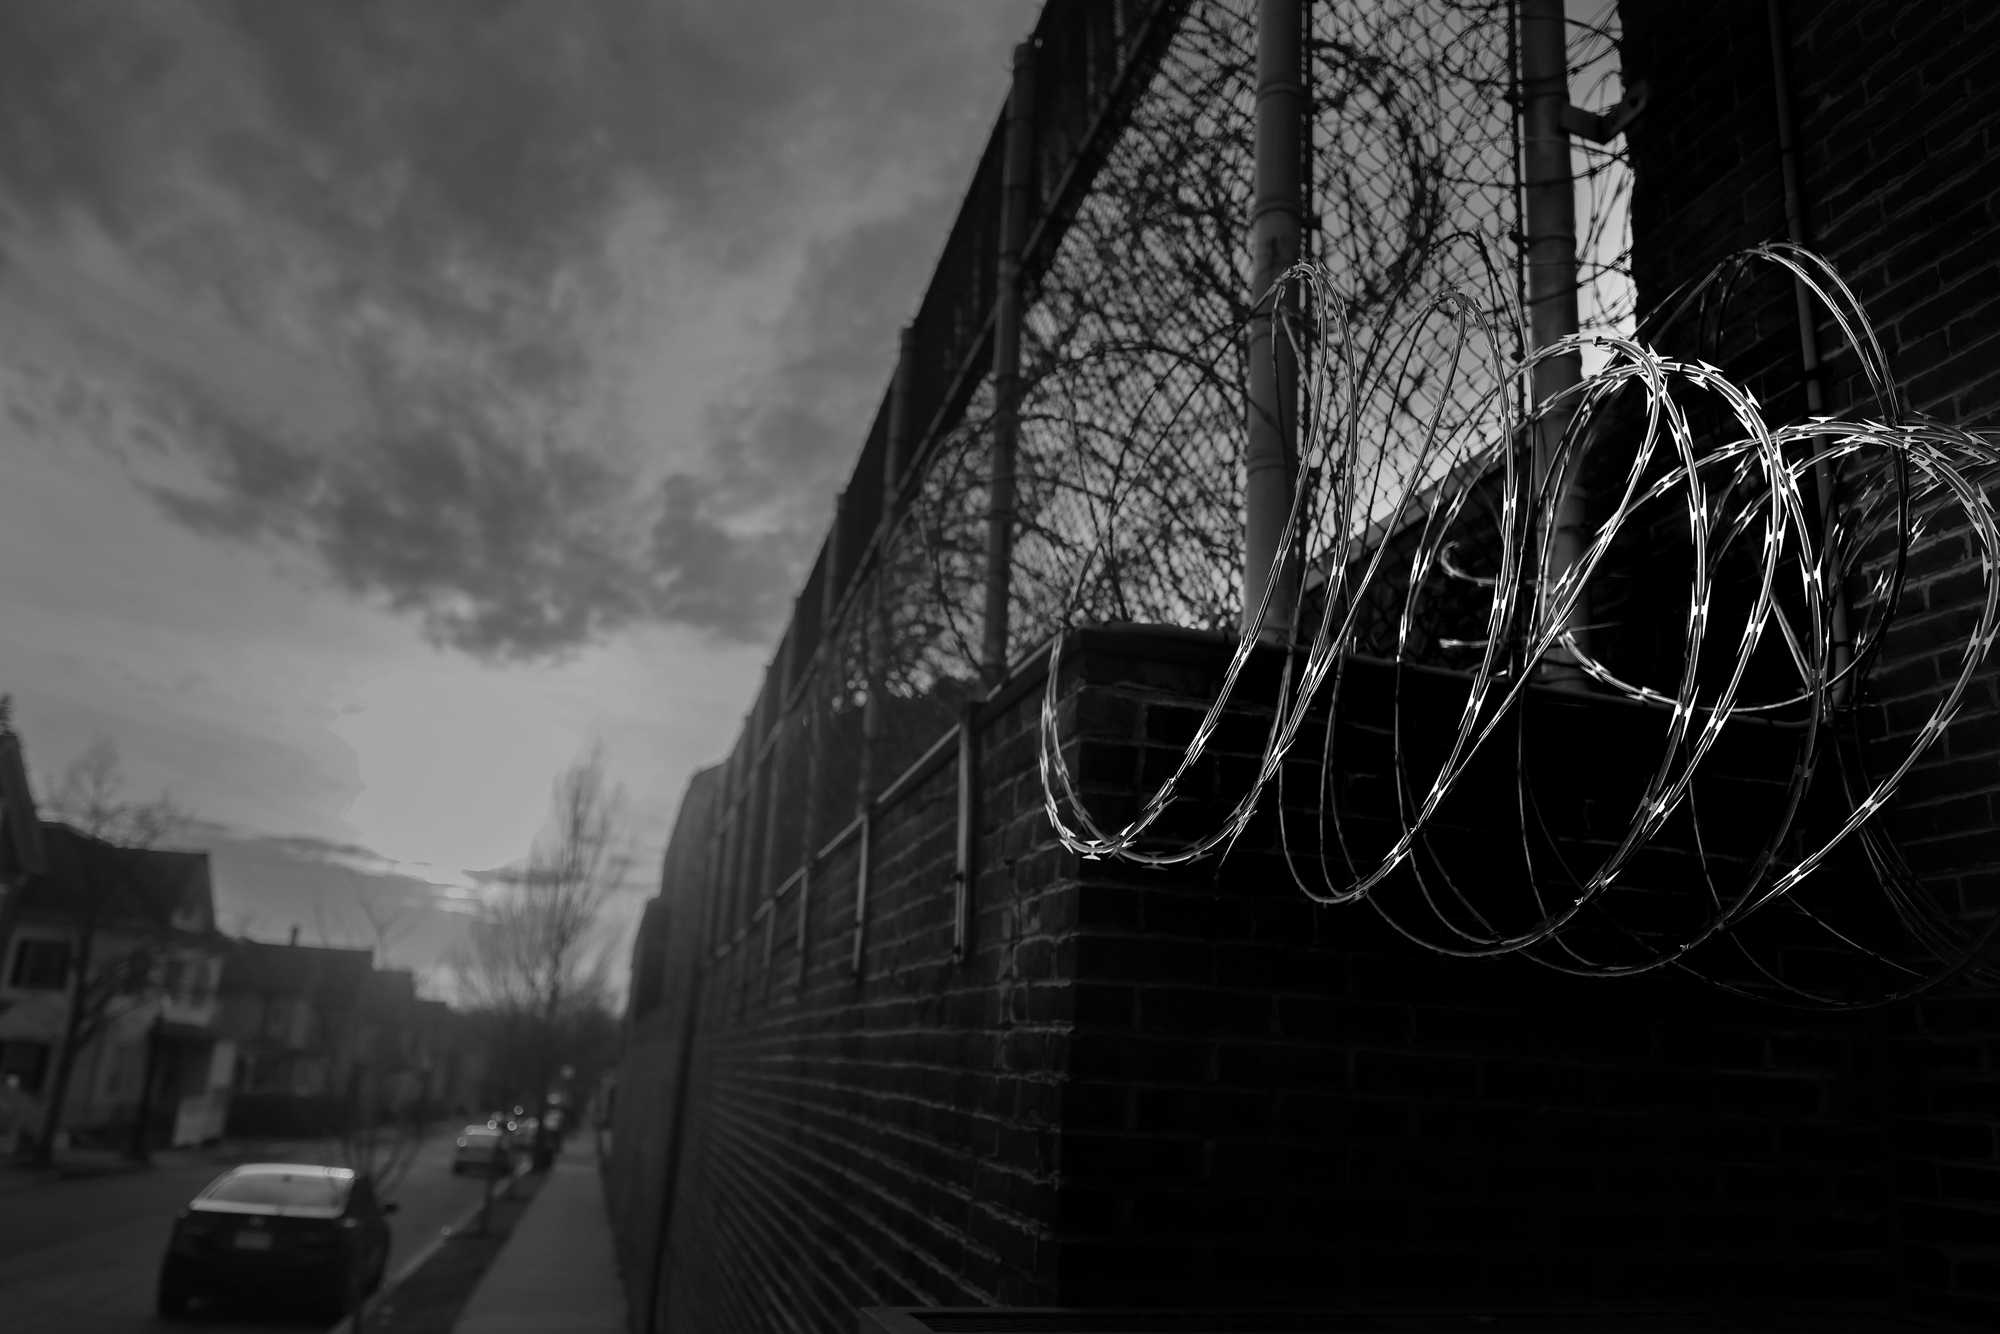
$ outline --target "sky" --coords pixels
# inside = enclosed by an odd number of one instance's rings
[[[1031,30],[1039,0],[163,0],[10,0],[0,7],[0,673],[40,796],[95,739],[116,744],[134,796],[166,792],[194,815],[188,841],[210,849],[221,925],[260,938],[380,946],[367,916],[394,915],[386,961],[431,978],[492,873],[520,863],[545,818],[550,783],[594,741],[626,793],[636,870],[606,930],[620,941],[652,881],[685,782],[732,743],[884,384],[1007,87],[1010,49]]]

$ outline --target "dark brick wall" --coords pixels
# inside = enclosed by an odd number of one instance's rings
[[[847,840],[769,910],[760,916],[705,965],[677,1192],[662,1260],[656,1328],[715,1330],[849,1330],[861,1305],[1042,1304],[1054,1295],[1052,1232],[1059,1080],[1067,1054],[1070,959],[1062,946],[1077,908],[1074,859],[1056,850],[1041,816],[1033,731],[1040,696],[1020,698],[980,722],[977,871],[965,958],[953,958],[958,777],[954,755],[874,812],[866,840],[871,869],[859,976],[853,967],[861,838]],[[645,1145],[665,1138],[663,1092],[644,1083],[671,1054],[683,1009],[666,1004],[636,1032],[621,1098],[621,1173],[658,1173]],[[636,1252],[654,1245],[640,1225],[622,1228]]]
[[[1992,259],[2000,183],[1990,167],[2000,146],[2000,102],[1989,72],[2000,63],[2000,9],[1971,0],[1922,5],[1836,0],[1819,5],[1783,4],[1809,244],[1831,259],[1868,310],[1911,408],[1974,431],[2000,427],[2000,268]],[[1634,261],[1642,307],[1657,307],[1671,288],[1730,250],[1785,234],[1765,6],[1624,0],[1626,72],[1652,81],[1652,105],[1628,132],[1634,167]],[[1990,1062],[2000,1031],[1990,991],[1901,1007],[1889,1020],[1890,1108],[1903,1269],[1915,1303],[1990,1323],[2000,1312],[2000,1206],[1990,1186],[2000,1168],[1992,1126],[2000,1075]],[[1990,661],[1974,681],[1963,713],[1919,766],[1879,824],[1887,847],[1911,867],[1925,896],[1973,925],[1990,915],[2000,874],[1992,792],[2000,761],[2000,679]],[[1946,686],[1985,588],[1974,543],[1949,510],[1918,498],[1929,532],[1909,551],[1908,581],[1882,656],[1860,694],[1863,753],[1878,772],[1905,749]],[[1797,334],[1784,284],[1770,279],[1743,302],[1726,344],[1776,414],[1795,415],[1804,403]],[[1832,409],[1879,416],[1830,319],[1817,332],[1828,357],[1827,400]],[[1863,617],[1883,611],[1869,589],[1892,561],[1893,542],[1878,543],[1854,592]],[[1854,892],[1879,895],[1873,870],[1849,868]],[[1850,472],[1843,490],[1852,496],[1864,475]]]
[[[1896,1295],[1881,1022],[1873,1017],[1796,1015],[1741,1001],[1679,974],[1607,979],[1566,977],[1517,958],[1442,958],[1396,936],[1368,904],[1314,907],[1275,854],[1275,822],[1262,818],[1223,863],[1151,873],[1099,863],[1082,893],[1070,1076],[1063,1097],[1060,1241],[1063,1300],[1087,1304],[1510,1304],[1591,1299],[1672,1303],[1824,1300],[1888,1304]],[[1190,710],[1218,687],[1224,651],[1193,636],[1159,636],[1079,653],[1099,727],[1082,753],[1097,811],[1113,819],[1134,801],[1128,767],[1154,773],[1191,732]],[[1509,751],[1503,763],[1471,772],[1465,801],[1445,810],[1431,864],[1484,902],[1506,904],[1523,872]],[[1570,765],[1608,792],[1626,778],[1650,719],[1624,706],[1556,702],[1534,720],[1535,780]],[[1392,714],[1386,669],[1352,663],[1337,742],[1350,775],[1381,765]],[[1217,733],[1221,756],[1195,774],[1188,829],[1219,814],[1260,747],[1267,720],[1246,709]],[[1408,757],[1435,753],[1434,719],[1454,716],[1448,677],[1403,681]],[[1638,878],[1668,897],[1699,896],[1675,857],[1639,866]],[[1542,783],[1550,820],[1595,819],[1583,798]],[[1342,789],[1347,811],[1381,814],[1391,792],[1379,781]],[[1775,728],[1766,753],[1722,757],[1761,775],[1791,741]],[[1402,876],[1375,891],[1408,923],[1415,883]],[[1271,681],[1254,680],[1243,698],[1269,700]],[[1711,869],[1726,870],[1729,849],[1710,846]],[[1741,806],[1770,781],[1740,783]],[[1578,826],[1571,848],[1599,846]]]
[[[1913,1219],[1890,1202],[1910,1189],[1915,1129],[1894,1102],[1925,1086],[1976,1101],[1976,1082],[1908,1065],[1945,1048],[1911,1043],[1908,1016],[1797,1014],[1736,999],[1686,977],[1568,978],[1518,959],[1443,959],[1391,934],[1368,904],[1315,908],[1289,881],[1266,813],[1224,861],[1153,872],[1058,852],[1040,810],[1031,693],[981,725],[979,871],[965,961],[952,961],[955,773],[942,766],[876,813],[862,976],[852,972],[857,842],[817,866],[805,902],[802,969],[796,891],[778,900],[768,965],[761,919],[705,972],[655,1328],[845,1330],[865,1305],[1485,1305],[1591,1300],[1888,1304],[1899,1295],[1899,1228],[1966,1224],[1948,1215]],[[1175,632],[1084,632],[1066,654],[1060,717],[1069,759],[1096,816],[1122,819],[1185,741],[1227,658],[1219,641]],[[1602,849],[1653,715],[1623,706],[1558,700],[1534,704],[1537,743],[1562,742],[1526,766],[1535,782],[1581,767],[1593,790],[1544,784],[1548,818],[1580,847]],[[1429,865],[1491,904],[1519,898],[1519,821],[1507,798],[1518,760],[1471,771]],[[682,1005],[670,988],[658,1012],[638,1021],[620,1102],[618,1174],[657,1209],[667,1127]],[[1354,663],[1336,739],[1359,781],[1342,792],[1364,841],[1393,796],[1378,782],[1393,719],[1386,668]],[[1246,780],[1265,729],[1274,673],[1257,663],[1172,828],[1205,828]],[[1401,683],[1408,756],[1433,755],[1459,679],[1436,673]],[[1791,734],[1774,727],[1722,758],[1739,809],[1769,798]],[[1691,892],[1670,852],[1634,872],[1664,900]],[[622,1223],[634,1283],[651,1284],[643,1218]],[[1639,893],[1620,907],[1670,930]],[[1754,848],[1711,847],[1719,873]],[[1377,892],[1410,902],[1407,878]]]

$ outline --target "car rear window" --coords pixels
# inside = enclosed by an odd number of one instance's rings
[[[212,1185],[202,1198],[213,1202],[281,1207],[299,1206],[340,1207],[345,1203],[352,1179],[317,1174],[261,1173],[238,1173],[226,1176]]]

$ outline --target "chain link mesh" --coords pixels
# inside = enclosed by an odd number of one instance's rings
[[[1172,35],[1148,55],[1046,263],[1031,266],[1023,320],[1014,549],[1007,578],[1010,661],[1069,624],[1118,621],[1230,628],[1239,616],[1248,323],[1254,300],[1246,239],[1252,199],[1256,0],[1192,0],[1163,6]],[[1503,357],[1523,352],[1520,162],[1514,5],[1508,0],[1314,0],[1303,14],[1309,96],[1301,159],[1307,186],[1304,255],[1324,266],[1373,343],[1367,347],[1305,346],[1307,358],[1350,355],[1393,391],[1358,395],[1362,466],[1376,473],[1361,513],[1308,512],[1309,567],[1344,533],[1367,532],[1370,544],[1402,541],[1442,483],[1477,484],[1458,467],[1468,450],[1493,444],[1465,426],[1498,417],[1480,402],[1493,383],[1462,363],[1456,341],[1430,310],[1447,288],[1471,294]],[[919,319],[913,369],[924,404],[964,404],[891,443],[880,415],[857,486],[878,487],[885,456],[915,460],[900,510],[885,505],[874,533],[844,531],[840,563],[824,576],[853,584],[824,625],[815,599],[796,659],[798,680],[775,780],[741,787],[745,830],[765,828],[761,801],[780,802],[781,842],[746,898],[769,892],[857,809],[939,741],[979,693],[996,392],[987,373],[966,393],[947,393],[942,336],[964,338],[969,296],[931,292]],[[1619,147],[1576,142],[1580,308],[1585,331],[1630,331],[1629,169]],[[1571,100],[1595,111],[1620,98],[1615,3],[1569,29]],[[1453,662],[1453,599],[1437,596],[1416,657]],[[1362,644],[1391,640],[1401,600],[1385,596],[1363,613]],[[997,134],[967,200],[999,204]],[[964,245],[991,246],[998,231],[962,216],[939,275]],[[1458,452],[1416,448],[1433,413]],[[991,283],[983,250],[966,282]],[[1117,39],[1138,41],[1123,9]]]

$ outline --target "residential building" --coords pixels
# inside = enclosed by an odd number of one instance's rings
[[[336,1125],[345,1105],[348,1080],[364,1044],[359,1023],[373,968],[370,950],[299,945],[296,930],[287,944],[231,940],[222,973],[220,1027],[236,1041],[242,1056],[230,1121],[231,1134],[323,1133]]]
[[[77,1042],[58,1127],[72,1139],[92,1138],[127,1144],[142,1114],[154,1144],[194,1144],[221,1135],[235,1051],[215,1030],[221,946],[215,927],[209,860],[205,852],[125,848],[56,822],[39,822],[36,828],[44,859],[42,871],[21,876],[10,897],[5,939],[0,939],[0,1075],[45,1113],[66,1039]]]

